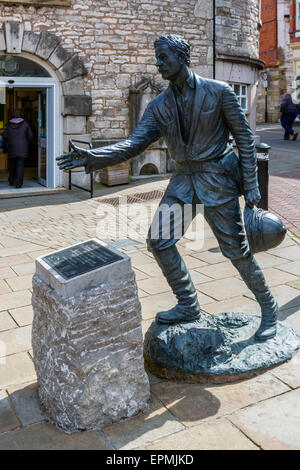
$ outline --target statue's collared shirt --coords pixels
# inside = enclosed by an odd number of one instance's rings
[[[195,82],[194,75],[190,70],[181,91],[177,86],[172,84],[170,85],[172,89],[174,94],[177,107],[180,126],[182,138],[184,143],[187,144],[188,142],[192,119],[193,113],[193,108],[195,96]]]

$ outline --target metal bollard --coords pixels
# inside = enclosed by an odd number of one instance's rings
[[[257,165],[258,171],[258,181],[261,198],[260,203],[259,201],[258,207],[268,211],[268,195],[269,173],[268,167],[269,165],[269,151],[271,147],[267,144],[261,143],[256,146]]]

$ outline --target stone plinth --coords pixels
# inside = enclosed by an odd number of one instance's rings
[[[194,383],[225,383],[248,378],[271,367],[290,359],[300,347],[300,338],[290,326],[283,322],[278,322],[276,336],[264,342],[255,342],[254,335],[260,324],[260,317],[238,313],[223,313],[221,314],[203,316],[202,320],[171,325],[165,325],[153,322],[146,334],[144,344],[144,354],[146,367],[150,372],[159,377]]]
[[[116,422],[147,409],[149,396],[149,382],[144,367],[142,348],[141,311],[134,274],[128,257],[112,248],[111,251],[121,256],[120,260],[68,280],[64,279],[41,258],[36,259],[36,273],[33,278],[33,293],[32,300],[34,312],[32,335],[33,358],[39,385],[39,396],[42,408],[50,422],[66,432],[99,429],[105,424]]]

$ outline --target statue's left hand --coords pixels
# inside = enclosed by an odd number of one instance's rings
[[[252,208],[257,205],[261,198],[260,192],[258,188],[256,188],[251,190],[245,191],[244,198],[245,196],[245,201],[248,206]]]

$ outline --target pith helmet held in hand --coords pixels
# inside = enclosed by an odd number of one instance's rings
[[[280,218],[273,214],[257,207],[251,208],[246,205],[244,211],[244,222],[251,253],[254,254],[262,251],[266,251],[279,245],[283,240],[287,231]]]

